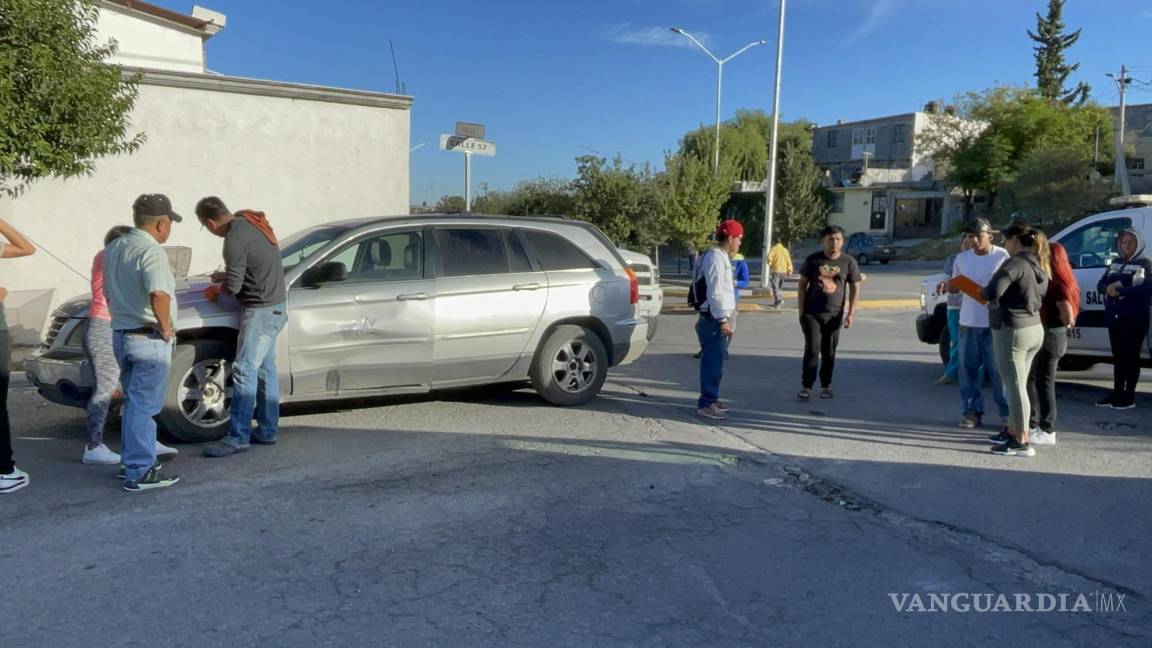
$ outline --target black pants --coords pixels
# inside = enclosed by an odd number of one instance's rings
[[[1129,315],[1108,319],[1109,338],[1114,362],[1114,399],[1121,401],[1129,401],[1134,399],[1136,388],[1140,375],[1140,353],[1149,328],[1149,313]]]
[[[1031,412],[1029,424],[1030,428],[1038,427],[1046,432],[1053,432],[1057,410],[1055,388],[1055,382],[1059,361],[1067,351],[1067,329],[1062,327],[1045,329],[1043,344],[1035,357],[1028,378],[1027,386]]]
[[[10,371],[11,357],[9,331],[0,329],[0,474],[8,474],[14,471],[14,467],[8,407],[8,392],[10,380]]]
[[[833,313],[805,314],[799,317],[805,340],[802,375],[802,386],[811,390],[819,371],[821,387],[827,387],[831,385],[835,364],[835,356],[843,317],[841,313]]]

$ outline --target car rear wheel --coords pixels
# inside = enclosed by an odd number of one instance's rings
[[[599,337],[592,331],[581,326],[563,325],[552,332],[540,349],[534,361],[530,377],[534,388],[545,400],[556,405],[567,406],[584,404],[597,395],[606,379],[608,364],[607,352]]]
[[[657,328],[658,317],[655,316],[648,318],[648,327],[646,335],[646,339],[650,342],[654,338],[656,334]]]
[[[227,434],[232,390],[231,362],[235,352],[231,344],[217,340],[196,340],[175,345],[164,404],[158,420],[169,434],[180,441],[194,443],[217,440]]]
[[[857,256],[858,263],[860,266],[864,266],[868,264],[870,260],[867,254],[862,253]]]
[[[889,259],[881,259],[880,261],[881,265],[887,265],[889,264],[891,260]]]

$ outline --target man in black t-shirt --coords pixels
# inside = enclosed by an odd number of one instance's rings
[[[862,278],[856,259],[843,253],[844,229],[833,224],[822,231],[823,250],[807,257],[799,271],[798,301],[799,319],[805,338],[802,375],[802,388],[796,395],[801,400],[808,400],[818,372],[822,389],[820,398],[832,398],[831,386],[840,329],[851,327],[860,296],[859,282]]]

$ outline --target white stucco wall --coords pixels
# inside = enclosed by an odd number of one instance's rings
[[[36,183],[16,201],[0,200],[0,215],[87,276],[92,256],[100,249],[105,231],[115,224],[131,224],[131,205],[138,193],[165,192],[186,221],[176,227],[168,244],[192,247],[191,272],[211,271],[220,263],[221,240],[200,229],[192,210],[197,199],[210,194],[221,196],[231,209],[250,208],[265,211],[281,238],[312,224],[356,217],[407,213],[409,202],[409,109],[152,85],[144,82],[133,116],[134,128],[147,134],[148,140],[136,154],[100,161],[93,177]],[[0,285],[14,289],[55,289],[53,304],[88,290],[87,283],[43,251],[32,257],[3,261]],[[168,75],[178,80],[200,76],[207,83],[228,83],[226,79],[196,75]]]
[[[202,33],[128,13],[109,6],[103,6],[99,12],[97,24],[98,39],[102,42],[115,38],[120,49],[110,62],[128,66],[196,73],[204,72],[204,42]]]

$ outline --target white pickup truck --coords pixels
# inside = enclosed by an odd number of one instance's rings
[[[1144,242],[1152,238],[1152,194],[1116,197],[1109,202],[1119,209],[1086,217],[1068,226],[1050,239],[1065,246],[1081,292],[1081,309],[1074,327],[1070,328],[1068,350],[1061,363],[1061,369],[1082,370],[1111,359],[1111,354],[1104,312],[1104,297],[1097,290],[1097,285],[1106,268],[1116,256],[1116,238],[1122,230],[1133,228],[1140,232]],[[938,345],[942,361],[946,363],[950,341],[946,321],[946,295],[938,294],[936,288],[945,277],[942,272],[922,279],[920,291],[921,312],[916,321],[917,334],[921,342]],[[1152,365],[1152,349],[1147,344],[1142,353],[1143,364]]]

